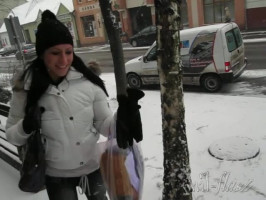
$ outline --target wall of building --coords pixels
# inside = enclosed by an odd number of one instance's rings
[[[57,13],[56,12],[57,19],[66,25],[69,29],[73,37],[74,45],[75,46],[77,45],[77,41],[76,43],[77,37],[77,32],[75,26],[76,28],[74,17],[72,16],[72,12],[71,14],[66,7],[61,4]],[[22,29],[23,27],[25,37],[27,37],[26,34],[27,31],[29,35],[27,36],[30,38],[24,38],[28,41],[26,42],[35,43],[36,39],[35,34],[36,33],[38,24],[41,22],[41,13],[40,10],[37,18],[35,22],[30,23],[22,25]]]
[[[78,38],[79,40],[76,28],[76,24],[74,16],[69,11],[65,6],[61,4],[58,11],[57,16],[58,20],[60,20],[69,30],[73,38],[74,46],[77,46]]]
[[[246,0],[246,8],[248,9],[257,8],[266,7],[266,1],[264,0]]]
[[[156,22],[155,19],[156,18],[155,13],[154,0],[112,0],[114,9],[119,12],[121,31],[123,35],[122,40],[126,42],[128,38],[137,32],[145,26],[157,23]],[[78,0],[72,0],[75,8],[76,21],[78,32],[80,42],[82,46],[86,46],[90,44],[101,43],[105,43],[107,39],[106,33],[102,22],[102,18],[99,6],[93,1],[81,0],[82,2],[78,4]],[[264,14],[266,11],[266,0],[234,0],[231,7],[234,11],[230,10],[233,15],[232,20],[237,23],[241,30],[249,28],[263,27],[266,26],[266,20]],[[204,14],[204,0],[186,0],[187,6],[187,22],[189,28],[205,25]],[[81,17],[88,15],[95,15],[95,22],[94,27],[97,31],[98,35],[94,37],[84,37],[84,31],[83,26],[81,21]],[[94,9],[90,8],[91,3],[95,5]]]
[[[129,16],[129,11],[126,9],[119,12],[120,13],[121,25],[122,31],[124,34],[124,36],[122,38],[123,41],[128,41],[128,39],[132,34],[131,20]]]
[[[139,7],[145,5],[146,5],[146,1],[144,0],[126,0],[126,5],[128,9],[131,8]]]
[[[190,28],[200,26],[205,25],[204,14],[204,5],[203,7],[204,1],[202,0],[196,0],[198,1],[191,0],[187,0],[188,10],[189,26]],[[238,25],[240,28],[241,29],[245,29],[246,25],[245,18],[245,0],[235,0],[234,3],[234,9],[235,17],[234,15],[235,20],[234,20]]]
[[[255,29],[266,29],[266,1],[264,0],[246,0],[246,21],[247,25],[246,23],[247,28],[252,30]]]
[[[249,30],[266,29],[266,7],[261,7],[259,8],[255,8],[247,9],[247,27]]]
[[[83,1],[82,3],[79,3],[78,0],[73,0],[73,6],[74,4],[76,22],[78,33],[79,38],[79,42],[81,46],[86,46],[90,44],[103,43],[107,42],[106,41],[106,35],[104,27],[103,20],[100,9],[99,2],[92,1],[92,2]],[[92,24],[95,36],[91,37],[86,37],[85,34],[82,19],[82,17],[86,17],[88,16],[94,16],[94,20]]]
[[[11,9],[22,4],[26,3],[26,0],[1,0],[0,3],[0,9],[1,7],[0,16],[0,28],[4,22],[4,18],[6,18],[11,11]],[[3,44],[9,46],[10,46],[10,42],[7,33],[1,33],[0,36],[0,48],[2,48]]]
[[[235,16],[235,21],[238,25],[241,30],[242,30],[246,29],[246,19],[245,4],[245,0],[235,0],[235,12],[234,10]]]
[[[30,23],[23,25],[23,29],[25,33],[27,31],[29,34],[29,38],[26,38],[27,41],[31,43],[35,43],[36,39],[35,37],[35,33],[37,29],[37,24],[35,21],[34,23]]]

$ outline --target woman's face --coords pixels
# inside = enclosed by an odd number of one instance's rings
[[[72,63],[73,59],[73,46],[69,44],[59,44],[61,45],[56,45],[45,50],[43,57],[44,62],[48,72],[52,80],[56,81],[60,79],[62,77],[66,76]]]

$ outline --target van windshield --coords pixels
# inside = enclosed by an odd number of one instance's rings
[[[230,52],[234,51],[236,49],[241,46],[243,42],[242,39],[240,32],[238,28],[235,28],[225,33],[226,37],[227,45],[229,53]]]

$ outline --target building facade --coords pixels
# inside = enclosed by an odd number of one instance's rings
[[[205,25],[232,21],[237,23],[241,30],[247,30],[266,28],[266,4],[266,0],[182,0],[181,9],[181,16],[182,28],[190,28]],[[150,25],[155,25],[155,11],[154,0],[112,0],[112,6],[121,30],[122,40],[127,41],[129,37],[146,27]],[[105,43],[108,41],[104,26],[98,0],[73,0],[75,12],[77,27],[79,33],[80,45],[85,46],[97,43]]]
[[[245,30],[266,29],[266,0],[182,0],[181,9],[181,24],[183,29],[195,27],[204,25],[224,22],[229,21],[233,21],[237,23],[241,30]],[[60,7],[57,11],[56,10],[58,19],[64,23],[69,29],[73,36],[75,46],[85,46],[104,43],[108,43],[108,38],[105,29],[102,15],[98,0],[67,0],[71,4],[70,8],[65,7],[62,3],[67,1],[62,1]],[[147,26],[156,24],[155,19],[156,14],[155,11],[154,0],[112,0],[112,5],[120,30],[122,41],[128,41],[128,38]],[[36,29],[41,17],[41,10],[37,19],[37,20],[26,22],[21,18],[20,21],[23,27],[25,39],[27,43],[35,43],[35,35]],[[6,5],[15,11],[14,5],[15,6],[25,2],[21,0],[17,1],[11,0],[0,0],[0,9],[8,9],[1,5]],[[8,34],[0,28],[0,36],[2,43],[8,44]],[[36,1],[37,4],[43,3],[48,1],[41,0],[43,1]],[[7,16],[8,13],[0,12],[3,16]],[[47,8],[51,7],[51,3],[47,3]]]
[[[245,24],[245,0],[196,0],[198,1],[191,0],[187,0],[188,15],[189,25],[190,28],[209,24],[220,23],[224,22],[233,21],[237,23],[240,28],[240,29],[244,29],[246,27]]]
[[[9,13],[11,12],[13,8],[22,4],[26,3],[26,0],[0,0],[0,28],[4,22],[4,18],[6,18],[8,14]],[[3,33],[3,37],[2,39],[0,35],[0,48],[4,47],[5,46],[10,46],[9,42],[8,35],[7,33]]]
[[[134,34],[145,27],[150,25],[155,24],[155,13],[154,0],[112,0],[112,5],[117,22],[119,26],[122,40],[127,41],[128,37],[132,36]],[[104,26],[103,19],[100,8],[98,0],[73,0],[77,27],[79,38],[80,46],[85,46],[93,44],[102,43],[108,42],[107,35]]]
[[[57,19],[63,23],[69,30],[72,35],[75,47],[76,45],[77,47],[77,39],[78,41],[77,33],[75,27],[76,27],[75,20],[74,16],[72,14],[64,5],[60,4],[59,8],[56,14]],[[39,11],[37,19],[34,21],[26,24],[20,25],[24,28],[23,29],[25,40],[26,43],[35,43],[36,39],[35,35],[36,33],[38,24],[41,22],[41,17],[42,11]]]
[[[36,38],[35,36],[37,29],[38,24],[41,22],[41,16],[43,11],[47,9],[51,10],[57,17],[58,21],[59,20],[67,26],[72,35],[74,43],[74,46],[78,46],[77,41],[78,43],[78,34],[77,34],[75,17],[73,11],[73,7],[72,0],[40,0],[38,1],[25,3],[13,8],[11,14],[19,18],[20,26],[23,30],[23,35],[25,43],[35,43]],[[6,46],[11,46],[11,45],[5,24],[0,27],[0,36],[2,46],[8,45]],[[9,11],[5,16],[8,16]],[[1,6],[1,1],[0,4]]]
[[[252,30],[261,29],[266,29],[266,0],[246,0],[246,29]]]
[[[78,42],[80,46],[86,46],[92,44],[101,43],[105,43],[107,38],[103,22],[103,16],[102,18],[99,2],[94,0],[73,0],[73,4],[75,12],[75,16],[78,33],[79,38]]]

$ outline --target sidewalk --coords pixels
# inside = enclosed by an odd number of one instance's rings
[[[265,38],[266,40],[266,30],[258,30],[256,31],[242,31],[241,34],[244,40],[247,39],[256,39]]]

